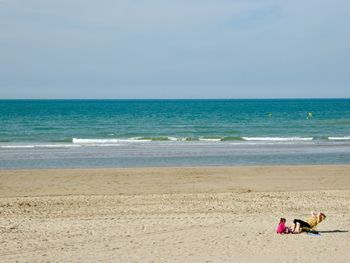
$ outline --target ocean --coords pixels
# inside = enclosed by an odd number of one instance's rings
[[[231,100],[226,100],[0,100],[0,169],[45,168],[129,167],[172,166],[209,166],[311,164],[350,164],[350,99],[261,99]]]

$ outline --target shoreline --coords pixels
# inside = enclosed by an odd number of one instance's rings
[[[333,190],[344,190],[349,189],[350,181],[350,165],[316,165],[314,166],[251,166],[229,167],[203,167],[141,168],[61,169],[15,170],[0,170],[0,184],[1,188],[0,197],[13,196],[88,195],[96,195],[100,194],[109,195],[162,194],[187,193],[195,193],[206,192],[210,193],[256,191],[258,192],[267,191],[279,192],[288,191]]]
[[[111,170],[144,169],[207,169],[205,168],[213,169],[217,168],[221,169],[252,168],[262,168],[260,167],[266,168],[283,167],[290,168],[294,167],[298,168],[317,167],[317,166],[322,167],[333,167],[342,166],[350,168],[350,164],[345,163],[343,164],[290,164],[284,165],[286,164],[269,165],[271,164],[265,165],[217,165],[219,166],[214,165],[192,166],[154,166],[136,167],[138,166],[132,167],[104,167],[86,168],[80,167],[82,168],[40,168],[16,169],[18,168],[12,169],[13,168],[7,169],[1,169],[0,167],[0,172],[13,171],[32,171],[49,170],[47,171],[54,170]]]

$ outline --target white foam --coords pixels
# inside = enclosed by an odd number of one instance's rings
[[[35,148],[35,145],[2,145],[4,146],[0,146],[0,148],[7,149],[20,149],[24,148],[22,149],[27,148]]]
[[[177,141],[184,142],[189,141],[187,140],[191,138],[184,137],[174,138],[176,137],[169,137],[169,139],[173,141],[173,138]]]
[[[221,138],[199,138],[200,142],[201,141],[216,142],[221,141]]]
[[[243,140],[250,141],[309,141],[313,140],[313,137],[242,137]]]
[[[151,140],[141,139],[140,139],[137,137],[133,138],[127,139],[87,139],[73,138],[72,140],[73,144],[91,144],[95,145],[100,144],[117,144],[125,142],[148,142]]]
[[[350,136],[344,136],[342,137],[328,137],[329,140],[350,140]]]
[[[7,149],[24,149],[41,148],[67,148],[76,147],[80,147],[80,145],[64,144],[36,144],[32,145],[4,145],[0,146],[0,148]]]
[[[177,137],[168,136],[166,137],[169,141],[173,141],[184,142],[188,140],[188,138],[186,137]]]

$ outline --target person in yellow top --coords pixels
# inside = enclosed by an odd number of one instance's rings
[[[306,222],[302,220],[298,219],[294,219],[293,224],[293,233],[298,233],[302,232],[303,228],[310,229],[314,230],[319,223],[323,221],[326,217],[326,215],[325,214],[320,212],[317,214],[313,212],[311,212],[311,216]]]

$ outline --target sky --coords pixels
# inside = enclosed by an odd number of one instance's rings
[[[174,1],[138,0],[49,0],[0,0],[0,98],[30,98],[64,99],[69,98],[124,99],[199,98],[350,98],[350,0],[310,0],[306,1],[260,0],[178,0]]]

